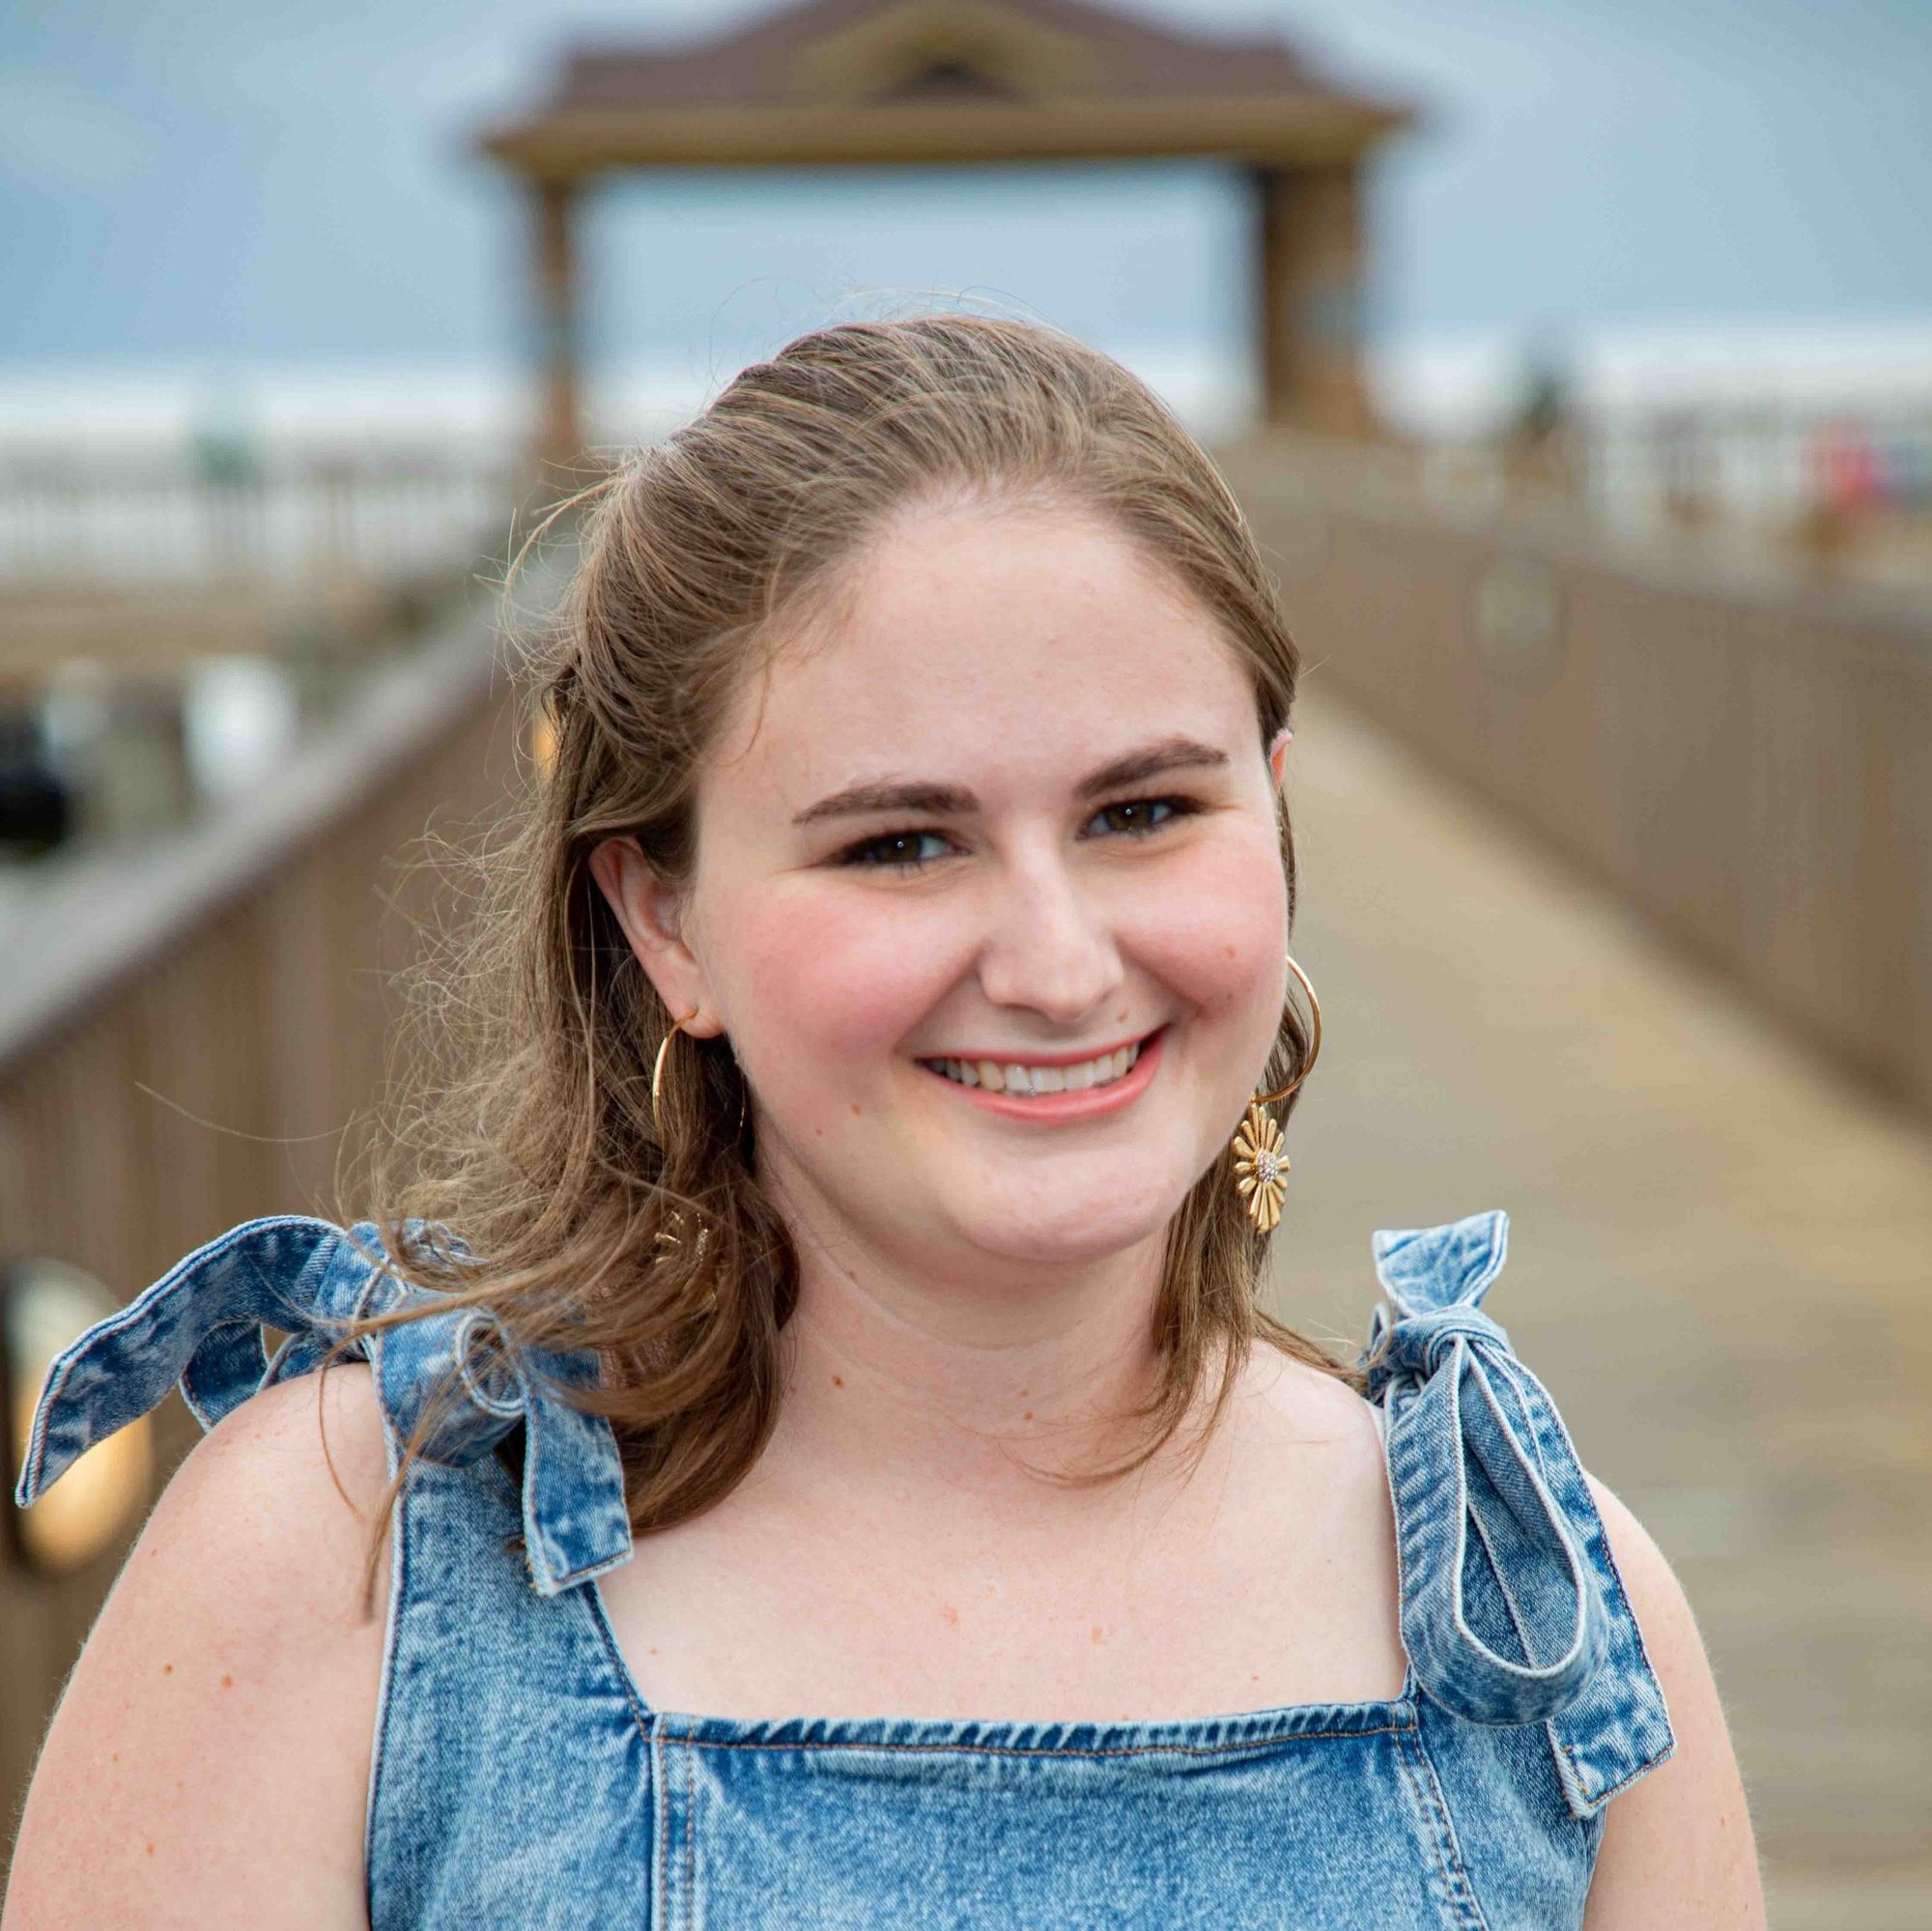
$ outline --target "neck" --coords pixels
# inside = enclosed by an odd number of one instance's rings
[[[1089,1263],[1051,1270],[974,1257],[947,1272],[842,1240],[835,1247],[816,1234],[819,1215],[781,1199],[800,1260],[800,1299],[788,1328],[787,1388],[768,1460],[843,1498],[888,1491],[899,1500],[944,1491],[950,1506],[1009,1506],[1029,1498],[1052,1514],[1052,1497],[1082,1494],[1042,1481],[1037,1470],[1069,1472],[1117,1459],[1137,1440],[1127,1414],[1156,1387],[1162,1367],[1151,1335],[1161,1272],[1163,1236]]]

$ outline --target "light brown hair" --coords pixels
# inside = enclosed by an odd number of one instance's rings
[[[475,860],[473,911],[459,947],[433,959],[418,979],[416,1064],[364,1181],[398,1276],[490,1307],[520,1343],[597,1350],[605,1378],[568,1399],[611,1417],[622,1451],[633,1527],[641,1534],[700,1515],[749,1473],[774,1423],[781,1389],[780,1342],[797,1298],[797,1258],[740,1126],[745,1088],[725,1040],[675,1039],[668,1059],[665,1135],[653,1127],[652,1061],[671,1021],[592,878],[586,859],[604,838],[631,833],[664,879],[683,885],[695,862],[697,774],[735,696],[765,655],[836,608],[844,567],[895,515],[935,501],[1040,503],[1096,514],[1175,577],[1212,617],[1251,675],[1263,752],[1291,716],[1299,660],[1247,524],[1207,454],[1145,384],[1106,355],[1036,324],[957,313],[830,326],[742,371],[700,414],[582,495],[581,554],[557,619],[528,644],[524,663],[531,724],[551,748],[504,831]],[[1257,1301],[1266,1252],[1236,1195],[1224,1156],[1196,1182],[1170,1222],[1151,1338],[1163,1368],[1128,1458],[1063,1479],[1097,1483],[1144,1464],[1185,1420],[1210,1363],[1222,1364],[1201,1439],[1219,1418],[1256,1338],[1359,1387],[1359,1374],[1273,1319]],[[1303,1019],[1285,1009],[1265,1074],[1269,1091],[1289,1083],[1308,1050]],[[445,1223],[477,1257],[458,1268],[403,1223]],[[1279,843],[1293,919],[1295,850],[1284,804]]]

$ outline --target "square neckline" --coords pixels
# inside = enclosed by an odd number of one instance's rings
[[[918,1751],[1012,1757],[1171,1757],[1177,1761],[1251,1751],[1278,1744],[1417,1730],[1419,1688],[1412,1660],[1398,1632],[1404,1662],[1403,1682],[1394,1696],[1345,1701],[1306,1701],[1240,1711],[1158,1718],[1023,1718],[795,1715],[749,1718],[660,1708],[645,1697],[618,1638],[597,1576],[568,1593],[582,1597],[614,1677],[646,1734],[699,1747],[755,1750]],[[1385,1446],[1387,1417],[1381,1403],[1368,1403]]]
[[[838,1749],[859,1751],[916,1751],[1023,1757],[1122,1757],[1171,1756],[1181,1760],[1255,1750],[1274,1744],[1414,1731],[1418,1726],[1418,1687],[1412,1661],[1404,1649],[1404,1680],[1396,1696],[1346,1702],[1302,1702],[1236,1712],[1161,1718],[1050,1718],[801,1715],[745,1718],[658,1708],[643,1695],[613,1630],[598,1578],[591,1578],[581,1591],[612,1670],[646,1734],[699,1747],[757,1750]]]

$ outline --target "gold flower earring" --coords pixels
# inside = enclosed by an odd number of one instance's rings
[[[1292,1094],[1312,1071],[1320,1050],[1321,1036],[1321,1008],[1313,985],[1291,954],[1286,961],[1307,994],[1313,1019],[1306,1057],[1294,1079],[1277,1093],[1255,1096],[1232,1141],[1236,1190],[1256,1230],[1264,1235],[1279,1223],[1286,1176],[1291,1163],[1283,1148],[1282,1133],[1264,1108]]]

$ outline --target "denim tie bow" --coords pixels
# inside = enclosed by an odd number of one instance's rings
[[[1670,1732],[1612,1561],[1595,1502],[1554,1404],[1479,1303],[1500,1271],[1507,1252],[1508,1215],[1493,1209],[1434,1229],[1376,1232],[1372,1251],[1386,1299],[1376,1309],[1366,1355],[1369,1399],[1386,1408],[1387,1465],[1398,1536],[1403,1640],[1419,1686],[1439,1705],[1475,1723],[1546,1723],[1572,1812],[1589,1816],[1607,1797],[1633,1746]]]
[[[1484,1342],[1506,1352],[1509,1349],[1508,1336],[1501,1326],[1479,1309],[1465,1303],[1454,1302],[1402,1317],[1388,1326],[1379,1355],[1372,1362],[1369,1377],[1371,1401],[1380,1401],[1388,1384],[1402,1375],[1424,1380],[1447,1362],[1454,1341]]]
[[[435,1297],[388,1272],[375,1224],[361,1221],[350,1232],[309,1216],[274,1216],[244,1223],[190,1254],[127,1306],[86,1330],[55,1359],[38,1403],[15,1495],[27,1507],[87,1448],[155,1407],[176,1382],[203,1429],[211,1429],[256,1391],[320,1367],[341,1321]],[[481,1459],[520,1424],[526,1429],[522,1502],[526,1560],[533,1588],[552,1597],[627,1560],[633,1549],[620,1458],[609,1419],[573,1408],[554,1389],[597,1382],[593,1354],[522,1349],[485,1307],[459,1306],[367,1335],[344,1352],[369,1361],[394,1453],[430,1410],[422,1452],[429,1462],[461,1467]],[[260,1331],[266,1323],[288,1333],[270,1359]]]

